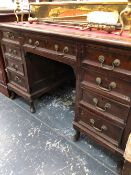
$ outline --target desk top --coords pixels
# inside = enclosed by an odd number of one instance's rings
[[[128,36],[128,31],[124,31],[122,35],[123,36],[116,35],[115,32],[110,34],[105,31],[101,30],[100,32],[100,30],[92,29],[92,31],[87,30],[89,29],[83,30],[82,30],[68,26],[58,26],[58,24],[53,24],[39,23],[35,23],[31,24],[28,22],[18,22],[20,23],[13,22],[9,22],[7,23],[0,23],[0,28],[7,28],[11,29],[16,30],[28,31],[37,32],[50,35],[57,35],[62,36],[79,39],[82,40],[93,41],[100,42],[106,44],[110,44],[122,46],[131,47],[131,37]]]

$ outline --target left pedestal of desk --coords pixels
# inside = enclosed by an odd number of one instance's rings
[[[7,88],[7,76],[6,75],[4,63],[2,53],[0,48],[0,92],[5,95],[9,97],[9,90]]]
[[[0,49],[0,93],[1,93],[9,97],[10,93],[7,87],[7,83],[8,81],[7,76],[5,71],[5,67],[3,59],[2,51],[1,50],[1,46]],[[4,11],[6,10],[2,11],[0,9],[0,22],[14,21],[15,20],[15,16],[13,12],[14,11]],[[0,32],[0,42],[1,40],[2,32],[1,34]]]

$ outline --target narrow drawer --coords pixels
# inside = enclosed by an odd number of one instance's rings
[[[23,89],[26,89],[26,85],[25,78],[20,76],[17,74],[11,71],[9,71],[7,72],[8,76],[9,83],[14,84],[14,85],[19,87]]]
[[[44,49],[49,50],[55,54],[61,56],[65,56],[65,57],[70,55],[75,56],[76,56],[76,43],[70,40],[63,39],[59,39],[52,37],[41,37],[39,36],[38,38],[34,38],[34,36],[27,36],[27,39],[25,40],[25,44],[29,45],[33,48],[37,50],[38,49]]]
[[[19,41],[19,37],[18,34],[12,31],[3,31],[3,38],[10,40],[12,40],[14,42],[18,42]]]
[[[65,39],[59,39],[59,40],[56,38],[49,38],[48,41],[48,45],[45,47],[48,49],[55,51],[64,55],[64,56],[69,55],[77,56],[76,55],[76,43],[74,41],[68,40],[64,38]]]
[[[96,133],[96,135],[99,135],[100,136],[111,143],[117,146],[119,146],[119,145],[121,141],[122,135],[124,128],[125,127],[120,127],[117,125],[106,120],[101,116],[99,115],[95,115],[95,114],[90,112],[90,111],[80,108],[79,110],[79,114],[78,123],[82,125],[92,131]]]
[[[123,100],[128,103],[130,103],[131,101],[131,81],[125,81],[121,79],[114,77],[111,76],[105,73],[105,74],[100,73],[102,72],[97,72],[87,69],[83,68],[82,70],[81,79],[81,85],[90,86],[91,86],[101,92],[105,95],[111,96],[110,95],[115,99],[118,98],[118,99],[123,101]]]
[[[23,63],[21,61],[17,60],[10,59],[9,57],[7,58],[6,59],[6,67],[7,69],[15,72],[23,76],[24,76],[24,70]]]
[[[124,69],[130,71],[131,71],[131,51],[127,50],[108,47],[96,45],[90,44],[88,44],[85,48],[85,59],[87,59],[95,62],[104,69],[113,70],[120,69]]]
[[[123,104],[106,97],[99,94],[100,93],[95,93],[91,91],[87,88],[88,89],[82,89],[82,93],[81,97],[80,104],[83,105],[87,106],[93,110],[94,110],[99,114],[103,114],[105,118],[107,116],[113,120],[115,120],[121,123],[126,123],[126,122],[130,108],[130,106],[126,105]]]

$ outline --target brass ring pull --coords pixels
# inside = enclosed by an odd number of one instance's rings
[[[119,67],[120,65],[120,60],[119,59],[115,59],[112,63],[112,64],[111,68],[108,67],[103,65],[105,60],[105,57],[102,55],[101,54],[98,58],[98,60],[100,63],[102,68],[108,70],[112,70],[116,67]]]
[[[116,83],[115,82],[111,82],[108,87],[109,88],[102,87],[101,85],[102,81],[100,77],[97,77],[96,79],[96,83],[101,90],[108,91],[108,92],[115,88],[116,88]]]
[[[12,63],[10,64],[13,69],[14,67],[14,63]]]
[[[39,41],[35,41],[34,45],[35,47],[35,48],[39,46]]]
[[[95,120],[94,119],[90,119],[90,123],[93,128],[97,131],[99,132],[106,131],[107,131],[108,128],[104,125],[102,125],[100,129],[93,125],[95,125]]]
[[[98,106],[98,102],[99,102],[97,98],[93,98],[93,101],[95,105],[96,109],[97,109],[104,112],[109,108],[111,108],[111,104],[110,103],[106,103],[104,106],[104,108],[102,108]]]
[[[68,53],[69,51],[69,49],[66,45],[63,50],[63,53]]]
[[[15,81],[19,83],[21,82],[20,78],[17,76],[15,76]]]

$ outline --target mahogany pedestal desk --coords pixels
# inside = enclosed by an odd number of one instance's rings
[[[63,76],[60,72],[71,67],[75,73],[76,81],[75,117],[73,122],[73,126],[76,131],[76,135],[74,136],[74,140],[78,140],[81,132],[83,133],[108,149],[122,156],[123,154],[128,137],[131,130],[131,38],[128,38],[127,33],[123,33],[123,36],[117,36],[114,34],[108,34],[103,31],[82,31],[72,28],[56,26],[49,24],[31,24],[27,23],[12,23],[0,24],[0,29],[2,32],[2,39],[1,44],[9,81],[8,88],[12,91],[22,96],[30,102],[33,102],[34,98],[47,91],[52,88],[53,85],[63,78],[69,78],[70,74],[67,74],[68,71],[63,71]],[[60,64],[55,67],[60,77],[54,76],[57,79],[51,78],[50,80],[46,74],[52,75],[49,70],[51,70],[50,66],[51,60],[54,60],[53,64]],[[36,64],[40,61],[42,65],[42,59],[48,61],[47,67],[43,64],[45,72],[37,70],[41,67]],[[35,72],[40,74],[43,73],[42,77],[35,81]],[[44,75],[51,85],[47,85],[45,82],[40,85],[44,77]],[[38,61],[35,55],[39,55]]]

